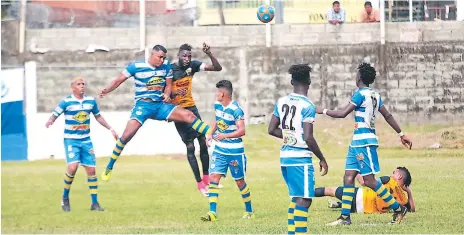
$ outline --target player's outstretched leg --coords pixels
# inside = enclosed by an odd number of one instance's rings
[[[341,200],[342,198],[343,191],[343,187],[321,187],[315,189],[315,197],[324,197],[326,196],[335,197]],[[340,202],[329,199],[328,204],[328,208],[342,208],[342,203]]]
[[[407,212],[407,208],[403,206],[400,205],[391,194],[387,188],[380,182],[376,180],[374,175],[370,173],[370,175],[363,176],[364,182],[366,186],[374,190],[380,198],[382,198],[390,207],[390,208],[394,210],[393,217],[392,221],[389,223],[393,224],[397,224],[401,223],[403,219]]]
[[[294,216],[294,212],[296,205],[296,198],[292,197],[290,203],[289,202],[288,213],[288,235],[295,234],[295,225]]]
[[[306,234],[307,232],[308,222],[309,208],[312,202],[312,199],[306,198],[296,198],[296,203],[295,208],[293,214],[294,226],[295,230],[294,234]],[[291,231],[289,230],[289,234],[292,234]]]
[[[217,206],[219,194],[219,190],[218,186],[220,179],[223,176],[220,174],[212,174],[210,180],[209,191],[208,195],[209,199],[209,212],[202,216],[201,215],[201,220],[204,221],[209,221],[213,222],[217,220]]]
[[[70,191],[74,178],[76,172],[79,165],[79,162],[72,162],[67,165],[67,171],[64,176],[64,187],[61,204],[62,208],[63,211],[68,212],[71,210],[69,196]]]
[[[240,191],[245,207],[245,212],[243,216],[242,215],[242,219],[253,219],[254,217],[253,208],[252,210],[251,194],[250,190],[247,184],[243,178],[235,181]]]
[[[205,135],[210,132],[210,127],[200,119],[196,117],[194,113],[189,110],[185,109],[181,107],[177,106],[172,111],[168,118],[168,120],[173,121],[184,122],[188,124],[193,129],[199,133]]]
[[[341,214],[337,219],[337,220],[331,223],[327,224],[327,225],[331,226],[342,225],[349,225],[351,224],[351,220],[350,216],[352,204],[355,193],[354,181],[356,176],[358,172],[353,170],[346,170],[345,173],[344,178],[344,182],[342,198],[342,209]]]
[[[117,161],[125,146],[132,138],[136,133],[138,130],[142,125],[142,123],[135,119],[130,119],[132,120],[129,120],[124,131],[124,132],[121,137],[117,140],[111,156],[106,168],[106,170],[102,173],[101,178],[104,181],[109,181],[115,162]]]
[[[85,166],[86,171],[87,175],[87,179],[91,198],[91,206],[90,210],[95,211],[104,211],[104,210],[100,205],[98,199],[98,181],[96,175],[95,166]]]

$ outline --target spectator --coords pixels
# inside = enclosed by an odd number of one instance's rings
[[[334,1],[333,3],[333,7],[329,9],[327,14],[328,22],[331,24],[335,25],[344,23],[346,18],[346,14],[344,10],[341,7],[340,9],[340,5],[339,1]]]
[[[362,12],[360,16],[360,18],[361,22],[365,23],[378,22],[380,21],[380,14],[378,10],[374,9],[373,10],[372,4],[370,1],[366,1],[364,5],[365,9]]]

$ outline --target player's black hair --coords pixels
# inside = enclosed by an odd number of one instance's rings
[[[184,44],[182,44],[179,49],[179,51],[184,50],[191,51],[192,50],[192,46],[186,43]]]
[[[222,80],[217,83],[216,84],[216,88],[223,88],[227,90],[230,94],[231,96],[233,92],[233,87],[231,82],[228,80]]]
[[[359,73],[360,73],[360,77],[363,83],[367,86],[373,83],[376,77],[376,73],[375,68],[370,65],[370,64],[362,62],[358,67]]]
[[[158,44],[159,45],[155,45],[153,48],[153,50],[157,51],[161,51],[165,53],[167,53],[167,49],[163,46]]]
[[[334,1],[333,4],[333,6],[337,4],[340,5],[340,2],[338,1]]]
[[[406,186],[410,186],[411,182],[412,184],[412,179],[411,175],[409,171],[406,167],[397,167],[397,169],[401,171],[403,175],[404,179],[403,182],[404,180],[404,185]]]
[[[310,73],[312,70],[312,68],[307,64],[296,64],[298,65],[293,65],[289,68],[288,73],[292,75],[292,81],[295,81],[299,83],[306,84],[310,85],[311,82],[310,77]]]
[[[372,7],[372,3],[370,1],[366,1],[364,5],[364,7],[368,6]]]

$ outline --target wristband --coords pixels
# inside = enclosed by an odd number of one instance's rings
[[[402,132],[398,133],[399,138],[400,137],[403,137],[405,135],[403,134],[405,133]]]
[[[324,115],[328,115],[327,114],[328,109],[324,109],[323,112]]]

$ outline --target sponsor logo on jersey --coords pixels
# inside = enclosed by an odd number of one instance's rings
[[[82,111],[73,116],[74,119],[79,122],[82,123],[88,119],[89,118],[89,114],[86,112]]]

